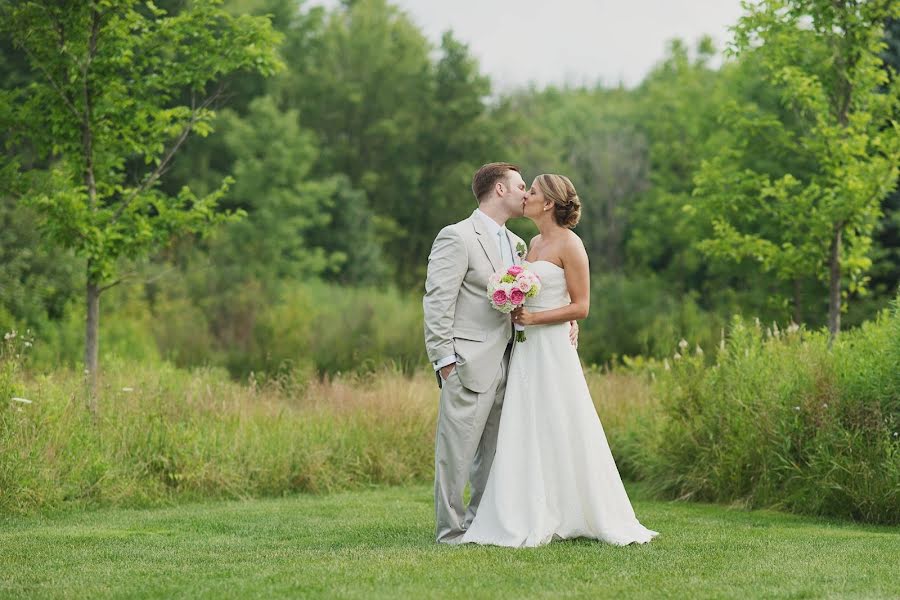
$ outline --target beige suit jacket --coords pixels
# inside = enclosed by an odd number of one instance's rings
[[[487,292],[487,286],[490,275],[504,267],[495,240],[488,232],[479,215],[475,211],[469,218],[442,229],[434,241],[429,258],[423,301],[425,342],[428,356],[432,363],[456,353],[459,379],[466,388],[479,393],[486,391],[494,380],[500,368],[504,353],[513,333],[510,317],[492,308]],[[525,242],[510,231],[509,236],[516,265],[522,262],[515,250]]]

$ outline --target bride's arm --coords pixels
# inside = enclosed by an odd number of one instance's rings
[[[554,324],[578,320],[586,318],[589,312],[590,298],[589,263],[587,254],[582,241],[576,235],[572,235],[563,252],[562,259],[571,304],[555,309],[538,312],[528,312],[525,308],[518,309],[512,313],[514,321],[522,325],[543,325]]]

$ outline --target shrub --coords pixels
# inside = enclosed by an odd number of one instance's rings
[[[644,428],[630,458],[636,465],[636,472],[662,492],[672,497],[741,503],[748,506],[771,506],[798,512],[896,524],[900,520],[900,306],[873,321],[841,335],[830,350],[827,332],[808,332],[793,328],[783,331],[735,320],[712,366],[686,348],[670,361],[671,370],[662,370],[655,392],[660,398],[662,414]]]

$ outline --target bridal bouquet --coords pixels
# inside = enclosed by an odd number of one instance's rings
[[[509,313],[524,303],[526,298],[533,298],[540,292],[541,282],[538,276],[523,266],[515,265],[493,274],[489,279],[487,293],[493,308],[503,313]],[[515,323],[516,335],[516,341],[521,342],[525,341],[524,326]]]

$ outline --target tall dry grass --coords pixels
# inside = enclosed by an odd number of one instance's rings
[[[645,432],[658,413],[659,405],[659,396],[654,393],[653,383],[648,373],[641,374],[636,372],[622,371],[604,372],[591,368],[586,375],[588,386],[621,476],[626,479],[639,479],[639,471],[635,459],[639,456]]]
[[[193,499],[268,496],[300,492],[325,492],[371,485],[429,481],[433,475],[433,444],[439,393],[432,375],[422,372],[410,377],[389,369],[375,374],[343,376],[296,385],[291,379],[270,379],[263,383],[235,384],[222,369],[181,370],[168,364],[154,365],[114,362],[105,368],[99,393],[100,417],[95,422],[84,407],[81,374],[67,369],[44,375],[18,376],[14,393],[32,404],[6,401],[0,412],[0,511],[18,513],[68,506],[104,505],[145,506]],[[649,405],[646,386],[632,376],[591,373],[588,377],[611,440],[627,429],[629,420]],[[3,392],[11,398],[12,388]]]
[[[393,484],[429,478],[432,467],[431,443],[436,406],[422,378],[410,380],[390,371],[369,379],[345,378],[313,383],[301,391],[275,382],[262,385],[232,383],[223,370],[182,371],[167,365],[151,367],[123,363],[106,368],[99,398],[102,413],[95,422],[84,408],[80,374],[63,370],[24,381],[16,393],[32,403],[5,402],[0,418],[0,511],[23,512],[75,503],[134,506],[168,502],[178,498],[232,498],[302,492],[320,492],[379,483]]]

